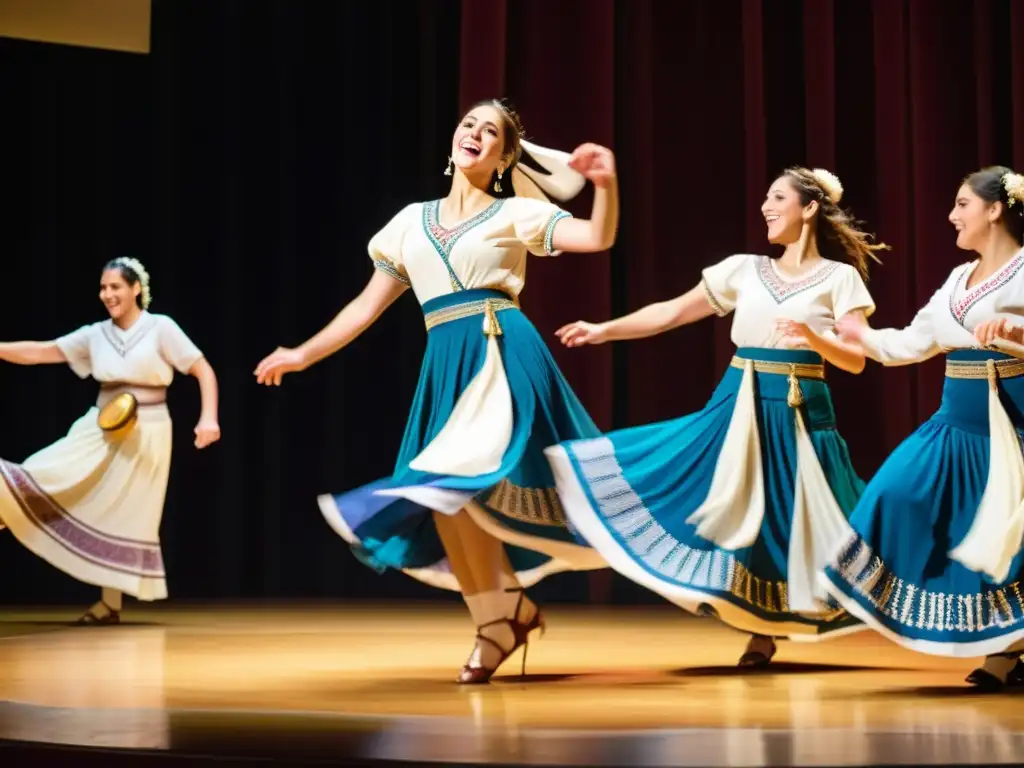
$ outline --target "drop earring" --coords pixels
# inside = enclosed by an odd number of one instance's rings
[[[444,170],[444,175],[448,176],[452,176],[453,172],[453,162],[451,157],[449,157],[448,160],[445,171]]]
[[[494,184],[494,190],[499,193],[502,191],[501,182],[502,175],[504,170],[499,169],[498,171],[496,180]]]

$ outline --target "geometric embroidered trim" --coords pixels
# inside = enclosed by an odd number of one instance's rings
[[[36,484],[33,478],[19,465],[0,459],[0,472],[27,519],[48,536],[76,556],[107,569],[144,578],[165,578],[160,543],[140,541],[116,536],[97,530],[74,518]]]
[[[772,258],[765,256],[759,256],[757,262],[757,271],[762,283],[778,304],[780,304],[793,296],[816,286],[824,282],[840,267],[840,263],[830,261],[807,276],[797,281],[791,282],[782,280],[778,275],[773,267]]]
[[[678,540],[656,520],[626,479],[616,458],[613,444],[607,437],[573,442],[571,449],[580,466],[586,484],[597,503],[599,516],[618,536],[637,560],[661,579],[701,591],[727,593],[766,613],[790,614],[786,581],[763,579],[754,574],[730,552],[715,548],[699,549]],[[837,606],[814,615],[815,619],[829,621],[844,615],[845,611]]]
[[[841,551],[837,569],[843,580],[862,596],[881,614],[903,626],[921,630],[942,632],[977,633],[995,628],[1004,629],[1024,623],[1024,596],[1019,582],[977,593],[963,594],[931,591],[905,581],[893,573],[860,536],[854,534]]]

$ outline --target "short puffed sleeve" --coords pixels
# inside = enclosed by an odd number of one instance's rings
[[[158,343],[161,356],[179,372],[186,375],[192,368],[204,355],[173,319],[165,315],[157,315],[158,325]]]
[[[87,378],[92,374],[91,341],[94,335],[98,331],[97,324],[90,324],[81,327],[70,333],[55,339],[56,346],[60,349],[72,371],[81,378]]]
[[[868,318],[875,312],[875,304],[860,274],[853,266],[845,264],[838,269],[833,281],[832,293],[833,311],[836,321],[852,311],[862,310]]]
[[[510,207],[516,236],[527,248],[530,253],[537,256],[547,256],[558,255],[553,246],[553,238],[555,226],[559,220],[572,217],[570,213],[550,202],[529,198],[514,198]]]
[[[753,260],[753,256],[746,254],[736,254],[702,270],[702,286],[709,303],[717,315],[725,316],[735,309],[743,274]]]
[[[385,273],[407,286],[411,285],[404,263],[402,252],[405,238],[410,229],[416,222],[416,213],[420,206],[412,203],[397,214],[369,240],[368,252],[375,268]]]

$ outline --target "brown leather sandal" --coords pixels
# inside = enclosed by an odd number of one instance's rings
[[[526,595],[524,589],[520,587],[504,590],[509,593],[519,592],[520,596],[512,618],[502,618],[477,626],[477,640],[486,642],[496,649],[501,655],[494,668],[463,666],[456,682],[463,684],[480,684],[487,683],[501,665],[520,647],[524,648],[521,675],[525,676],[526,662],[530,634],[535,630],[540,629],[542,635],[547,627],[539,607],[529,623],[519,622],[518,617]],[[507,650],[503,648],[493,639],[482,634],[480,630],[500,624],[507,624],[513,633],[514,641],[513,647]]]
[[[102,616],[97,616],[91,607],[74,623],[78,626],[95,626],[116,625],[120,623],[120,611],[114,610],[102,600],[100,602],[107,608],[108,613]]]

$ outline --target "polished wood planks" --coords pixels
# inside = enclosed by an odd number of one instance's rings
[[[746,639],[711,619],[693,619],[672,608],[604,610],[548,608],[548,635],[530,647],[526,680],[518,678],[520,655],[513,656],[491,686],[461,687],[450,682],[471,648],[473,628],[461,609],[433,605],[390,607],[318,606],[223,608],[137,608],[132,604],[121,627],[66,628],[53,612],[0,612],[0,668],[0,700],[53,707],[166,709],[279,710],[377,716],[428,716],[465,719],[510,728],[633,729],[669,728],[910,729],[937,733],[989,728],[1024,731],[1024,713],[1015,695],[980,696],[961,681],[975,663],[912,654],[869,632],[817,644],[785,643],[772,669],[745,673],[734,668]]]

